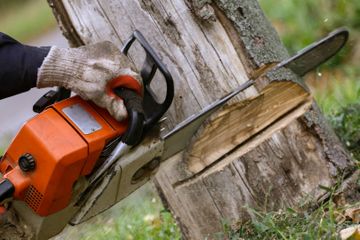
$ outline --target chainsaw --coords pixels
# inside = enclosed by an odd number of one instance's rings
[[[133,43],[137,41],[146,53],[144,63],[140,72],[144,85],[144,91],[142,95],[123,87],[114,89],[114,93],[123,99],[128,113],[128,119],[118,122],[105,110],[77,96],[71,97],[68,91],[63,89],[47,92],[34,106],[34,111],[40,113],[25,123],[6,151],[0,162],[0,171],[2,175],[0,186],[0,202],[14,208],[23,220],[33,228],[37,239],[46,239],[57,234],[68,224],[75,225],[83,222],[109,208],[126,197],[147,182],[162,162],[184,149],[195,132],[208,117],[235,96],[250,87],[261,77],[272,71],[286,68],[301,76],[314,69],[337,53],[344,45],[348,38],[348,31],[342,28],[334,31],[324,38],[310,45],[293,56],[267,69],[261,74],[240,85],[233,91],[184,121],[164,136],[160,136],[159,123],[170,106],[174,96],[174,86],[173,79],[167,68],[145,38],[139,31],[135,31],[122,48],[122,52],[127,55]],[[158,71],[165,83],[166,92],[164,100],[160,102],[157,95],[150,86]]]

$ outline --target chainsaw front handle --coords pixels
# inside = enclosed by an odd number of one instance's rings
[[[134,32],[122,49],[122,51],[126,56],[129,50],[133,43],[137,40],[145,51],[146,53],[146,57],[142,68],[140,74],[142,78],[144,86],[144,94],[143,105],[145,117],[144,122],[144,131],[145,133],[155,125],[159,121],[170,106],[172,102],[174,95],[174,86],[173,79],[171,75],[165,65],[160,59],[154,50],[145,38],[140,31],[136,30]],[[158,69],[165,79],[166,87],[166,95],[164,101],[161,103],[158,102],[156,96],[151,89],[150,85]]]
[[[139,95],[136,91],[126,87],[118,87],[113,89],[113,91],[116,95],[124,100],[124,103],[128,113],[128,126],[126,131],[121,138],[121,140],[106,160],[92,175],[89,180],[90,185],[91,185],[101,178],[104,174],[118,159],[129,151],[131,147],[136,145],[141,142],[145,133],[149,131],[160,119],[170,106],[174,96],[174,83],[171,75],[164,64],[144,37],[140,32],[136,30],[125,44],[122,51],[126,56],[130,48],[136,39],[137,39],[147,54],[142,68],[140,72],[143,81],[144,89],[144,96]],[[157,97],[150,88],[150,85],[154,77],[157,70],[159,70],[165,79],[166,85],[166,97],[162,103],[157,102]]]

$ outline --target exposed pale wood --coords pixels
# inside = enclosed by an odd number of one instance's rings
[[[224,111],[210,119],[204,128],[199,131],[193,141],[194,142],[188,150],[187,158],[189,171],[196,173],[202,170],[222,157],[240,144],[256,134],[271,124],[279,118],[305,101],[311,101],[307,92],[301,87],[290,82],[275,82],[264,89],[259,96],[253,99],[249,99],[244,102],[242,106],[234,106],[230,107]]]
[[[308,110],[312,103],[306,100],[305,102],[286,114],[282,118],[278,119],[266,128],[250,138],[236,146],[236,148],[231,151],[231,154],[227,154],[222,157],[217,161],[207,166],[200,171],[195,173],[189,171],[187,160],[184,168],[183,163],[183,155],[187,155],[188,148],[182,154],[178,154],[170,160],[171,164],[167,165],[170,170],[179,169],[179,166],[182,166],[180,170],[177,171],[176,181],[172,184],[174,188],[186,184],[190,184],[195,181],[197,181],[199,177],[203,177],[218,171],[223,168],[227,165],[239,158],[256,147],[267,139],[271,138],[273,134],[285,128],[292,122],[300,117]],[[232,107],[240,106],[236,102]],[[174,167],[174,169],[170,168]]]
[[[167,114],[168,120],[165,124],[166,132],[180,122],[230,91],[265,67],[280,61],[287,57],[287,53],[274,30],[263,14],[257,2],[252,0],[104,0],[91,1],[86,0],[48,0],[52,6],[65,35],[73,46],[92,43],[102,40],[110,40],[120,46],[136,28],[142,31],[167,65],[175,80],[176,93],[173,105]],[[181,153],[164,164],[155,179],[156,186],[165,204],[174,214],[182,230],[185,239],[204,239],[221,230],[221,221],[226,220],[234,225],[249,217],[244,206],[274,209],[284,206],[301,204],[304,199],[317,199],[325,194],[318,185],[333,186],[338,176],[352,171],[352,165],[346,152],[324,120],[315,104],[304,114],[309,105],[304,104],[295,107],[286,114],[279,114],[278,118],[254,136],[244,138],[244,133],[234,134],[236,141],[229,148],[212,158],[206,158],[196,174],[189,172],[187,154]],[[301,80],[285,68],[259,80],[255,87],[241,94],[230,104],[256,95],[268,84],[275,86],[276,81],[288,82],[290,89],[296,86],[306,88]],[[138,68],[142,65],[139,46],[131,51],[131,57]],[[155,84],[154,91],[163,92],[160,84]],[[198,145],[207,146],[194,141],[192,150]]]

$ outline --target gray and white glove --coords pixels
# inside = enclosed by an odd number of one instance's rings
[[[132,70],[133,66],[126,56],[120,52],[118,48],[110,42],[106,41],[90,45],[88,45],[77,48],[64,48],[52,47],[49,52],[38,71],[37,87],[39,88],[59,86],[64,87],[74,92],[84,99],[92,101],[99,106],[108,110],[111,115],[120,121],[127,117],[127,112],[122,100],[113,94],[111,90],[116,87],[124,86],[134,90],[140,94],[142,93],[142,82],[139,75]]]

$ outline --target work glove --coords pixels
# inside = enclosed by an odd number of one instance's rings
[[[102,108],[106,108],[113,117],[120,121],[127,117],[127,112],[123,100],[116,96],[111,90],[118,87],[129,88],[142,95],[142,82],[139,75],[133,71],[133,66],[126,56],[111,42],[106,41],[90,45],[88,45],[77,48],[64,48],[52,47],[49,52],[38,71],[37,87],[39,88],[59,86],[71,90],[86,100],[90,100]]]

